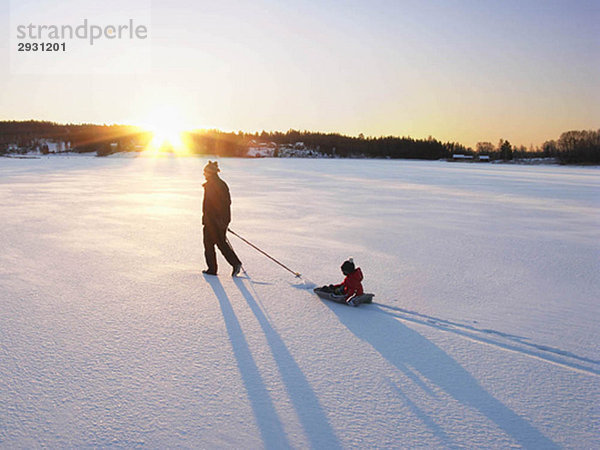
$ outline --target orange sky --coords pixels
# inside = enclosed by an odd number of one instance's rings
[[[141,73],[103,73],[104,60],[96,52],[103,48],[114,55],[120,50],[132,50],[127,41],[114,48],[102,43],[87,50],[76,63],[78,73],[51,73],[49,65],[36,66],[35,73],[20,74],[12,64],[16,19],[24,20],[18,2],[0,6],[0,21],[9,32],[0,37],[0,46],[6,62],[0,70],[0,119],[44,119],[64,122],[128,123],[139,124],[162,113],[177,117],[184,127],[247,131],[301,129],[371,135],[408,135],[418,138],[434,137],[474,146],[477,142],[507,139],[513,144],[538,145],[570,129],[596,129],[600,127],[600,30],[600,3],[589,1],[424,2],[410,1],[307,1],[208,2],[176,1],[165,4],[140,0],[138,11],[121,11],[122,2],[114,2],[113,8],[78,11],[88,1],[72,2],[61,14],[62,23],[78,23],[84,16],[101,23],[134,14],[137,21],[148,21],[150,58],[144,59]],[[61,3],[54,0],[31,2],[39,11],[50,11],[46,7]]]

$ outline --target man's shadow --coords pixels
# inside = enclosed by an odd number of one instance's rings
[[[342,324],[360,339],[368,343],[382,356],[428,393],[432,391],[418,378],[420,376],[441,389],[462,404],[475,409],[490,420],[520,445],[526,448],[537,448],[552,449],[560,447],[536,429],[526,420],[518,415],[482,388],[473,376],[440,348],[417,332],[390,316],[377,311],[377,305],[366,305],[355,308],[323,301],[337,316]],[[453,446],[449,436],[429,417],[413,403],[409,401],[406,403],[413,411],[444,445]],[[403,399],[409,400],[404,392],[398,387],[399,394]]]
[[[342,447],[339,442],[320,403],[318,398],[298,365],[289,351],[282,338],[273,327],[255,298],[246,286],[242,279],[235,278],[234,282],[244,297],[259,323],[264,333],[294,408],[306,434],[311,443],[311,447],[333,449]]]
[[[265,448],[286,448],[290,447],[283,425],[280,420],[268,391],[261,376],[260,371],[253,357],[246,338],[228,297],[221,283],[216,276],[204,275],[205,280],[209,283],[219,303],[225,324],[230,340],[239,371],[243,381]]]
[[[315,393],[281,337],[272,326],[256,300],[247,288],[242,279],[234,278],[235,283],[254,314],[264,333],[295,410],[312,448],[342,448]],[[268,391],[260,374],[260,370],[253,357],[248,343],[228,297],[218,277],[204,275],[219,303],[238,367],[252,407],[264,444],[266,448],[290,448],[291,446]]]

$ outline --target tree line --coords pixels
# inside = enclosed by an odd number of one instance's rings
[[[116,142],[120,151],[135,151],[138,145],[149,142],[151,135],[147,132],[131,126],[121,125],[73,124],[59,124],[54,122],[29,120],[31,121],[0,121],[0,154],[6,153],[10,145],[14,145],[25,151],[34,149],[39,146],[44,153],[43,140],[69,142],[71,151],[81,153],[109,153],[112,148],[111,144]]]
[[[247,155],[248,148],[259,145],[268,146],[292,146],[301,141],[305,147],[330,157],[358,157],[435,160],[449,158],[456,154],[476,156],[484,155],[493,160],[506,160],[536,158],[555,158],[558,162],[566,164],[600,164],[600,130],[564,132],[557,140],[548,140],[540,147],[528,149],[522,146],[514,146],[502,138],[496,146],[489,142],[479,142],[474,149],[455,142],[442,142],[434,138],[420,139],[409,137],[386,136],[382,137],[348,136],[337,133],[326,133],[295,130],[253,133],[237,132],[225,132],[218,130],[198,130],[185,133],[182,140],[190,153],[242,157]],[[152,132],[136,127],[124,125],[68,124],[32,120],[28,121],[0,121],[0,154],[8,152],[11,145],[24,149],[33,148],[43,139],[70,142],[70,151],[83,153],[94,152],[102,157],[114,152],[132,152],[146,149],[152,140]]]
[[[555,158],[559,163],[566,164],[600,164],[600,130],[596,130],[569,131],[561,134],[558,140],[550,140],[546,141],[539,147],[532,147],[528,149],[523,146],[512,146],[507,140],[500,140],[497,146],[487,142],[478,142],[475,153],[490,155],[492,159],[506,160],[540,158]]]

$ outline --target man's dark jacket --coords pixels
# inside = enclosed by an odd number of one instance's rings
[[[203,217],[202,221],[203,225],[217,228],[218,229],[226,229],[230,222],[231,218],[231,214],[230,210],[231,200],[229,190],[227,185],[217,174],[207,179],[206,183],[204,184]]]

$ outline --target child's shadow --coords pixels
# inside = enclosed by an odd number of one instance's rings
[[[430,392],[415,374],[415,372],[430,383],[436,385],[460,403],[478,411],[486,417],[523,447],[532,447],[550,449],[559,447],[529,423],[483,389],[472,375],[440,348],[414,330],[386,314],[379,314],[376,305],[361,306],[357,309],[325,301],[324,303],[332,310],[346,327],[360,339],[370,344],[379,354],[423,388]],[[427,417],[417,408],[412,408],[413,412],[418,410],[418,416],[445,445],[452,446],[448,436],[431,418]],[[403,398],[408,398],[401,392]]]

